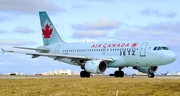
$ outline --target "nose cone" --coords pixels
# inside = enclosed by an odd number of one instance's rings
[[[171,63],[175,61],[177,57],[175,53],[173,52],[169,52],[169,54],[167,54],[168,59],[169,63]]]

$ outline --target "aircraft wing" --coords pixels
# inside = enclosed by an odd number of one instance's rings
[[[36,53],[22,52],[11,51],[7,51],[3,49],[2,50],[4,55],[5,52],[16,53],[24,54],[28,55],[32,55],[32,58],[35,58],[41,56],[54,57],[55,59],[53,60],[57,60],[57,58],[65,58],[74,59],[78,59],[93,60],[100,60],[109,61],[113,61],[113,59],[111,58],[97,58],[99,57],[95,58],[97,57],[83,56],[71,55],[57,54],[43,53]]]

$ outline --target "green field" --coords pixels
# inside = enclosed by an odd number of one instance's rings
[[[180,80],[178,79],[159,79],[153,78],[155,79],[143,78],[112,78],[106,77],[108,78],[34,78],[14,79],[0,79],[0,96],[180,96]]]

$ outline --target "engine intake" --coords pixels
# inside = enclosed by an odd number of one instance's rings
[[[84,67],[84,69],[88,72],[90,72],[94,74],[101,74],[105,71],[107,67],[107,63],[105,61],[99,60],[88,60],[90,61],[86,61],[86,63]]]

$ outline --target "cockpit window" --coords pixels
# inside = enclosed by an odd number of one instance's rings
[[[167,47],[163,46],[160,46],[156,47],[158,46],[154,47],[153,51],[154,50],[171,50]]]
[[[161,46],[160,48],[159,46],[157,50],[162,50]]]
[[[169,50],[169,48],[167,47],[162,47],[163,50]]]
[[[153,50],[156,50],[158,48],[156,47],[155,46]]]

